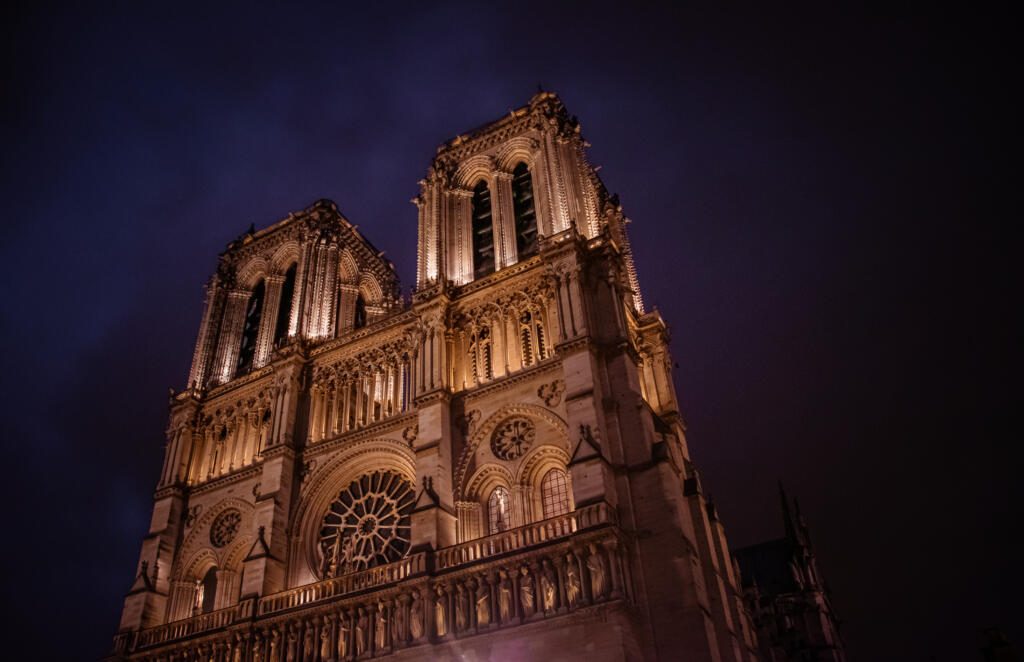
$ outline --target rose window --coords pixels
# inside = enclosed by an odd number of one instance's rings
[[[330,506],[323,520],[319,536],[320,566],[321,577],[332,577],[396,561],[405,556],[410,546],[410,515],[415,500],[412,485],[396,473],[380,470],[362,476],[347,486]]]
[[[530,420],[523,418],[513,418],[502,424],[495,432],[491,442],[491,447],[495,456],[504,460],[513,460],[523,455],[534,441],[536,435],[534,425]]]
[[[210,531],[210,540],[213,545],[218,548],[224,547],[233,541],[237,534],[241,521],[241,513],[235,509],[229,509],[219,515],[212,524]]]

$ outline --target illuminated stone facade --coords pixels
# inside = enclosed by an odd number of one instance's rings
[[[320,201],[266,229],[250,232],[228,246],[210,283],[188,386],[172,398],[164,467],[155,494],[155,507],[110,659],[239,662],[322,662],[386,656],[414,659],[756,660],[756,648],[722,526],[709,512],[687,446],[670,372],[666,326],[656,311],[644,311],[620,207],[586,160],[579,125],[554,94],[543,92],[505,118],[441,145],[420,186],[417,282],[411,303],[402,300],[395,271],[330,201]]]

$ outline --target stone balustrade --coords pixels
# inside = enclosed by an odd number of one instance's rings
[[[240,603],[232,607],[117,638],[121,658],[151,662],[330,662],[385,655],[422,644],[436,644],[545,619],[633,598],[621,532],[614,524],[614,511],[601,503],[564,515],[437,551],[414,554],[398,562]]]
[[[169,623],[161,626],[141,631],[136,641],[136,647],[146,647],[185,638],[197,634],[227,627],[237,622],[250,620],[253,614],[254,599],[246,599],[233,606]]]
[[[492,557],[571,535],[577,531],[605,524],[613,523],[613,510],[603,502],[565,514],[439,550],[437,554],[437,568],[441,570]]]
[[[326,599],[342,596],[393,583],[425,573],[427,569],[427,555],[423,553],[416,553],[392,563],[349,574],[267,596],[259,600],[257,614],[261,616],[316,603]]]

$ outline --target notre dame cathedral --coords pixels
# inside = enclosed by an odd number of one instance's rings
[[[155,491],[152,518],[109,659],[154,662],[327,662],[392,656],[409,660],[532,660],[537,659],[743,661],[759,660],[758,646],[722,525],[706,501],[689,452],[673,384],[665,321],[643,305],[621,208],[588,163],[579,125],[553,93],[539,92],[524,108],[440,146],[414,201],[418,212],[417,283],[410,302],[402,299],[395,269],[330,201],[322,201],[228,244],[209,283],[187,388],[171,397],[164,466]]]

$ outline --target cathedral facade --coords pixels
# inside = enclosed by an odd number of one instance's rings
[[[643,306],[621,208],[587,161],[579,125],[553,93],[540,92],[524,108],[440,146],[414,201],[419,214],[417,280],[410,302],[402,299],[394,266],[327,200],[229,243],[209,284],[187,388],[171,397],[164,466],[154,495],[153,513],[110,659],[155,662],[328,662],[371,658],[507,660],[539,659],[745,661],[757,659],[757,645],[722,526],[706,502],[690,455],[673,385],[665,322]]]

